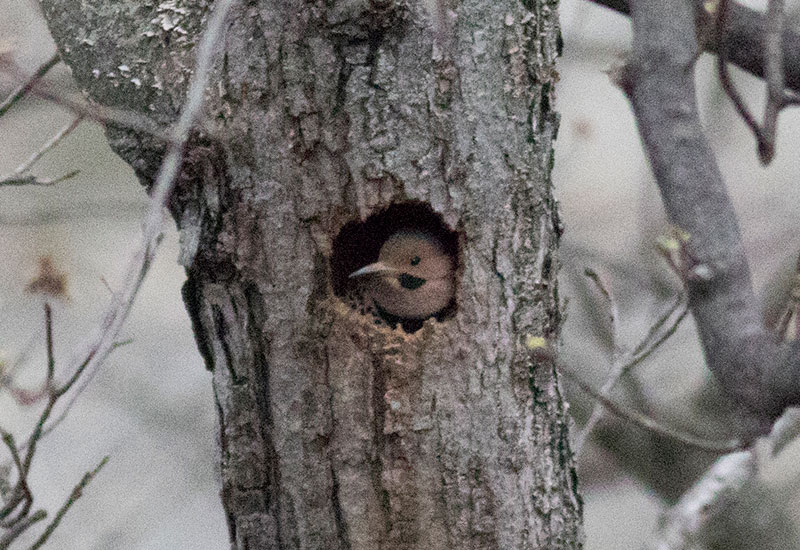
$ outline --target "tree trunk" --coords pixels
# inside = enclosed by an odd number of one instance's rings
[[[560,224],[549,181],[558,118],[552,106],[559,34],[555,0],[412,3],[401,0],[359,0],[318,3],[264,0],[247,2],[233,10],[206,103],[207,125],[192,141],[171,207],[180,229],[188,278],[184,294],[201,351],[212,371],[219,415],[223,497],[234,548],[373,549],[580,548],[582,541],[581,504],[569,442],[566,407],[552,360],[533,358],[526,345],[531,336],[557,342],[561,320],[555,275]],[[181,103],[208,5],[202,2],[149,4],[102,0],[42,0],[51,31],[78,82],[97,103],[139,111],[162,123],[173,122]],[[346,305],[344,283],[349,269],[375,259],[380,236],[404,225],[432,226],[452,240],[458,262],[456,304],[439,320],[427,320],[419,331],[394,330]],[[156,139],[121,128],[108,128],[111,145],[150,183],[164,148]]]

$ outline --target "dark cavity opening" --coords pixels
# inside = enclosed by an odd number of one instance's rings
[[[377,261],[381,247],[386,240],[397,232],[403,230],[423,231],[436,237],[453,260],[455,271],[459,272],[458,233],[449,229],[440,216],[426,202],[410,201],[392,205],[371,215],[364,221],[352,221],[344,225],[334,241],[331,262],[332,287],[336,296],[358,309],[353,294],[355,281],[348,276],[362,267]],[[425,319],[403,319],[381,311],[367,312],[361,309],[366,315],[375,315],[377,322],[383,322],[391,326],[401,325],[406,332],[415,332],[421,327]],[[452,317],[456,309],[454,298],[449,305],[432,317],[442,321]]]

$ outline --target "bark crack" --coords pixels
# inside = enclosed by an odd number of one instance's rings
[[[441,508],[444,529],[447,542],[447,548],[454,548],[453,537],[449,515],[448,500],[446,490],[448,483],[448,477],[444,463],[445,452],[443,439],[441,423],[438,418],[435,420],[436,442],[436,451],[437,459],[435,463],[439,479],[439,489],[437,493],[439,497],[439,504]],[[431,415],[435,415],[437,406],[436,397],[434,394],[431,409]]]
[[[336,432],[336,417],[334,403],[334,391],[331,385],[330,376],[330,357],[326,346],[324,357],[324,373],[325,385],[329,393],[328,403],[330,418],[330,432],[325,438],[325,444],[327,447],[331,480],[331,501],[334,514],[337,535],[342,547],[346,550],[350,550],[352,547],[350,540],[348,524],[344,516],[343,510],[340,498],[340,488],[339,481],[332,453],[331,439]]]
[[[265,342],[260,330],[265,319],[262,298],[255,285],[244,289],[247,312],[247,329],[250,343],[253,347],[253,363],[252,370],[255,379],[254,390],[256,405],[259,410],[259,429],[264,449],[265,475],[262,489],[265,511],[272,516],[275,523],[275,537],[279,548],[283,548],[282,521],[280,490],[280,472],[277,453],[272,434],[274,427],[274,416],[271,408],[269,384],[270,365],[267,358],[269,354],[269,342]]]
[[[223,312],[217,305],[211,305],[215,335],[217,340],[222,348],[223,353],[225,360],[225,365],[229,372],[232,385],[240,385],[242,381],[236,372],[234,366],[235,362],[228,341],[228,331],[226,326]]]
[[[225,431],[225,414],[215,387],[214,389],[214,401],[218,419],[219,440],[220,452],[220,461],[223,472],[222,476],[223,481],[222,496],[222,501],[227,504],[224,507],[225,514],[230,540],[233,543],[236,539],[236,516],[235,512],[230,504],[229,495],[229,488],[227,487],[226,476],[223,470],[228,466],[229,460],[229,451],[227,437]]]
[[[374,447],[371,468],[372,481],[374,489],[380,500],[384,526],[384,532],[388,535],[391,530],[391,505],[389,493],[382,480],[383,470],[383,458],[385,443],[384,433],[386,406],[385,402],[386,382],[384,369],[379,360],[374,358],[372,364],[373,369],[372,392],[373,436],[373,443]]]
[[[341,504],[339,497],[339,483],[335,468],[331,462],[330,471],[332,482],[331,498],[332,502],[336,525],[337,535],[342,545],[345,550],[351,550],[352,547],[349,538],[348,526],[343,516]]]

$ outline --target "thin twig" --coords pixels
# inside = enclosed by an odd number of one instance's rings
[[[15,174],[21,174],[29,170],[34,163],[36,162],[46,153],[61,142],[64,138],[74,131],[83,120],[82,116],[78,116],[66,125],[58,132],[25,162],[15,169]]]
[[[80,481],[73,489],[69,497],[59,509],[42,534],[30,548],[29,550],[36,550],[42,546],[57,527],[64,516],[73,504],[82,496],[82,492],[86,487],[94,478],[108,461],[109,457],[105,456],[97,466],[93,470],[86,472]]]
[[[42,509],[28,516],[33,503],[33,495],[27,483],[27,478],[36,450],[36,445],[44,434],[43,427],[60,395],[53,386],[53,379],[55,367],[52,334],[52,310],[46,302],[45,309],[46,342],[48,361],[46,386],[49,390],[49,400],[25,446],[21,448],[17,446],[11,433],[0,427],[0,434],[4,443],[8,449],[17,472],[17,481],[12,491],[12,495],[0,510],[0,527],[7,531],[0,540],[0,550],[6,548],[25,530],[34,523],[44,519],[46,514]],[[81,496],[81,492],[107,462],[106,456],[95,469],[86,473],[40,537],[31,548],[39,548],[49,537],[73,503]],[[13,518],[8,518],[21,503],[24,505]],[[128,341],[115,343],[114,348],[127,344]],[[20,455],[20,451],[28,447],[24,459]]]
[[[800,105],[800,95],[793,91],[787,92],[783,99],[783,106],[786,107],[796,106]]]
[[[759,154],[763,164],[768,164],[774,156],[777,119],[780,110],[785,106],[784,95],[785,84],[783,63],[782,36],[785,17],[783,0],[769,0],[766,13],[766,24],[764,40],[765,62],[765,75],[767,87],[767,98],[765,108],[762,137],[764,141],[759,141]]]
[[[624,374],[632,368],[640,363],[648,357],[661,345],[676,332],[677,329],[688,314],[688,303],[684,294],[681,294],[676,302],[677,307],[671,309],[667,312],[671,314],[678,312],[673,321],[657,336],[654,334],[648,334],[630,355],[630,359],[622,365],[622,374]]]
[[[29,471],[36,451],[37,445],[41,438],[43,429],[46,422],[51,415],[58,398],[54,393],[50,393],[46,404],[43,410],[40,414],[39,418],[30,437],[28,438],[25,451],[25,458],[23,463],[23,467],[25,472]]]
[[[4,430],[0,429],[3,442],[9,450],[14,464],[17,471],[17,481],[13,491],[14,495],[0,510],[0,526],[5,527],[11,527],[23,518],[28,513],[33,501],[33,496],[27,483],[27,474],[28,470],[24,467],[12,434]],[[21,501],[25,503],[22,510],[17,514],[16,518],[10,519],[6,519],[17,507]]]
[[[78,116],[74,120],[67,124],[30,157],[9,174],[7,176],[0,178],[0,186],[11,185],[23,185],[27,184],[42,185],[51,185],[69,178],[73,177],[79,173],[77,170],[71,171],[65,175],[53,180],[37,180],[34,176],[23,176],[32,166],[36,162],[45,154],[57,145],[68,135],[75,130],[82,120],[82,117]]]
[[[7,365],[5,370],[6,374],[12,374],[18,370],[23,365],[27,362],[36,347],[41,340],[42,335],[40,330],[34,330],[25,344],[18,352],[14,358]]]
[[[767,95],[763,122],[760,126],[747,107],[742,97],[736,88],[730,76],[727,65],[728,58],[727,43],[724,38],[730,7],[730,0],[719,0],[716,22],[716,40],[720,44],[717,61],[717,68],[722,87],[733,103],[736,110],[751,130],[756,139],[760,161],[764,164],[769,164],[774,156],[777,119],[780,110],[797,102],[796,98],[785,93],[782,40],[784,25],[784,0],[769,0],[765,17],[764,42],[764,75],[767,86]]]
[[[651,326],[647,333],[631,352],[623,352],[615,353],[610,374],[600,390],[600,394],[607,398],[620,379],[634,367],[643,361],[648,357],[674,333],[688,312],[688,308],[685,294],[681,293],[675,301]],[[602,416],[603,408],[600,403],[596,403],[586,423],[576,439],[575,452],[579,454],[583,448],[587,439]],[[598,279],[592,278],[610,300],[611,295],[601,284]],[[663,328],[667,322],[677,311],[678,313],[670,324]],[[612,321],[612,326],[616,322]],[[616,329],[612,329],[615,334]]]
[[[50,187],[77,176],[80,172],[79,170],[72,170],[62,175],[52,179],[41,179],[29,174],[17,176],[10,175],[5,179],[0,180],[0,186],[12,187],[31,186],[37,186]]]
[[[762,131],[754,116],[750,112],[732,80],[730,76],[727,64],[728,52],[728,43],[724,41],[725,28],[728,16],[730,0],[720,0],[717,9],[716,27],[717,43],[720,44],[717,60],[717,69],[719,78],[723,89],[730,99],[739,115],[749,127],[759,143],[763,142]]]
[[[181,166],[183,149],[200,114],[217,44],[223,33],[225,18],[236,0],[223,0],[217,4],[199,43],[197,60],[187,95],[187,101],[177,122],[169,131],[167,151],[151,191],[151,199],[143,224],[141,245],[130,260],[121,292],[114,295],[99,326],[82,351],[66,370],[71,374],[63,385],[57,387],[53,379],[55,371],[52,334],[52,311],[45,306],[47,352],[48,356],[47,385],[48,400],[31,434],[22,448],[27,448],[23,459],[10,434],[3,435],[12,453],[12,458],[19,472],[16,494],[24,494],[27,487],[26,477],[30,469],[39,441],[65,418],[72,405],[88,384],[110,352],[118,346],[116,338],[132,306],[133,302],[154,258],[162,236],[163,214]],[[30,550],[36,550],[44,544],[71,506],[81,495],[83,490],[107,461],[107,456],[94,470],[87,472]],[[57,418],[49,421],[56,404],[71,389],[75,390]],[[15,518],[21,520],[27,516],[33,499],[28,490],[24,508]],[[15,503],[6,505],[8,515],[16,508],[23,497],[14,496]]]
[[[155,137],[163,142],[170,143],[174,136],[168,132],[164,131],[158,123],[145,116],[129,110],[114,108],[72,100],[61,93],[38,81],[34,81],[27,92],[31,94],[49,101],[54,104],[66,108],[77,116],[104,124],[111,124]],[[0,57],[0,71],[21,82],[28,82],[30,78],[15,64]]]
[[[197,60],[187,94],[187,99],[179,119],[169,133],[168,148],[152,189],[151,199],[144,219],[141,244],[129,262],[126,271],[126,278],[121,289],[113,298],[98,328],[79,355],[79,359],[67,370],[74,373],[68,383],[59,390],[61,394],[66,393],[83,376],[82,380],[59,415],[44,428],[44,433],[49,433],[65,418],[78,396],[84,391],[109,353],[114,349],[117,336],[129,312],[140,287],[152,263],[162,236],[163,214],[180,168],[184,144],[188,141],[190,132],[200,114],[217,44],[222,37],[225,18],[236,0],[221,0],[217,4],[197,47]]]
[[[40,342],[41,336],[41,332],[35,331],[29,336],[28,340],[22,348],[17,353],[13,360],[3,364],[2,372],[0,374],[0,389],[8,387],[13,388],[13,376],[20,366],[26,362],[35,346]]]
[[[611,412],[644,428],[660,435],[674,439],[692,447],[709,452],[726,453],[740,449],[742,444],[739,440],[733,439],[722,441],[713,441],[698,437],[691,434],[684,433],[662,425],[653,419],[636,411],[630,410],[612,401],[586,383],[576,374],[564,365],[560,363],[559,370],[563,373],[584,391],[595,399]]]
[[[596,271],[587,267],[584,271],[584,275],[588,277],[596,286],[604,298],[609,312],[612,338],[612,351],[614,363],[621,356],[622,352],[620,344],[619,331],[619,316],[617,303],[610,289],[610,286],[606,284]]]
[[[636,356],[644,352],[644,348],[648,346],[648,342],[654,341],[656,334],[661,328],[678,309],[686,310],[686,297],[685,293],[680,293],[676,295],[672,305],[665,309],[664,311],[651,326],[644,338],[631,350],[631,355]]]
[[[36,512],[27,517],[22,519],[7,531],[0,539],[0,550],[6,550],[15,539],[17,538],[32,525],[46,518],[47,514],[44,510],[37,510]]]
[[[28,78],[19,85],[0,105],[0,117],[4,115],[8,110],[27,94],[46,73],[60,61],[60,54],[56,53],[44,63]]]
[[[620,377],[622,370],[618,368],[623,352],[620,342],[619,329],[619,318],[618,307],[610,288],[594,270],[586,267],[583,274],[592,281],[605,299],[609,314],[612,343],[612,372],[600,391],[604,396],[608,396]],[[593,408],[589,418],[577,438],[575,446],[575,453],[579,455],[589,435],[602,415],[602,408],[598,402]]]
[[[586,423],[577,436],[575,444],[575,451],[576,455],[580,455],[581,451],[585,448],[585,444],[588,438],[593,431],[595,427],[602,417],[603,407],[602,403],[598,400],[594,405],[589,418]],[[610,376],[603,385],[599,392],[606,399],[619,379],[618,376]]]
[[[49,302],[45,302],[44,306],[45,316],[46,345],[47,355],[47,375],[46,382],[48,391],[51,388],[54,375],[55,364],[53,338],[52,315],[52,308]]]

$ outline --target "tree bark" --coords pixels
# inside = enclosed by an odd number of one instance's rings
[[[531,356],[526,344],[531,336],[557,342],[561,320],[556,280],[560,223],[550,184],[552,146],[559,122],[553,107],[559,37],[556,0],[438,3],[368,0],[319,3],[265,0],[235,7],[206,104],[207,122],[188,147],[184,169],[170,207],[181,231],[182,257],[189,278],[183,292],[199,345],[213,376],[219,414],[222,488],[233,548],[374,549],[580,548],[582,543],[581,503],[568,436],[569,419],[553,361]],[[95,102],[137,111],[165,124],[175,120],[192,66],[192,52],[210,5],[204,2],[148,4],[101,0],[42,0],[42,6],[59,48],[78,82]],[[442,321],[430,320],[416,333],[393,330],[347,306],[335,285],[340,230],[370,219],[373,225],[398,223],[386,208],[400,203],[410,215],[438,220],[458,237],[457,306]],[[154,178],[164,146],[148,136],[109,126],[110,143],[147,184]]]

